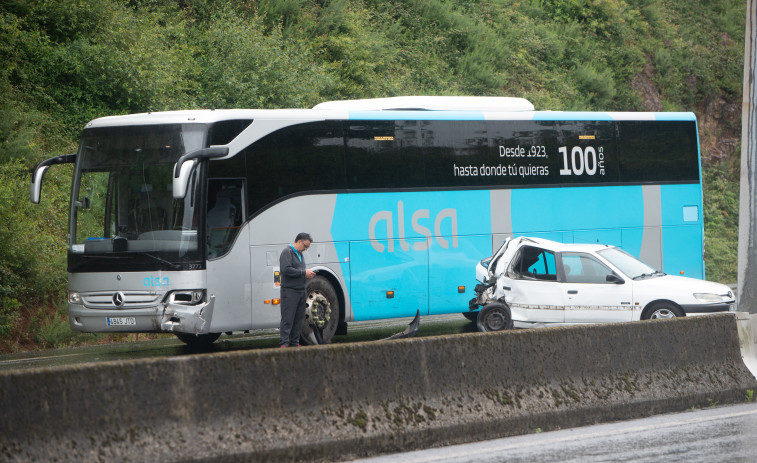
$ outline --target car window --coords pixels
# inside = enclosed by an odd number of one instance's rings
[[[661,273],[644,263],[635,258],[624,250],[610,246],[609,248],[598,251],[599,254],[626,275],[634,279],[641,276]]]
[[[585,254],[569,253],[561,253],[561,259],[567,283],[597,283],[608,284],[607,276],[613,273],[610,269],[589,255]]]
[[[508,272],[509,278],[545,280],[556,281],[556,260],[553,252],[530,246],[525,246],[520,249],[518,254]]]

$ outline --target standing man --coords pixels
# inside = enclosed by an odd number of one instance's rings
[[[306,306],[306,280],[315,276],[315,272],[306,268],[305,260],[302,253],[310,247],[313,238],[307,233],[299,233],[296,237],[293,244],[288,245],[280,254],[281,296],[280,347],[294,347],[299,346],[300,334]]]

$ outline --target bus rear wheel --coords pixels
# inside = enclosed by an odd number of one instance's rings
[[[198,335],[191,334],[187,333],[175,332],[176,337],[187,345],[192,348],[199,349],[207,349],[220,337],[220,333],[210,333]]]
[[[340,314],[340,308],[337,293],[328,279],[321,275],[317,275],[308,282],[307,289],[305,318],[303,322],[301,331],[300,342],[306,344],[311,344],[310,334],[313,334],[318,343],[326,344],[331,342],[339,324]],[[314,326],[318,333],[313,331]]]

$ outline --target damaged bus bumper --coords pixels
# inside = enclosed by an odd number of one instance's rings
[[[210,296],[205,300],[192,304],[180,303],[169,301],[163,302],[155,301],[153,305],[120,309],[88,306],[88,304],[69,300],[69,319],[72,331],[89,332],[172,332],[185,333],[198,335],[209,333],[214,308],[215,296]],[[86,299],[92,300],[95,296],[90,294],[81,297],[82,302]]]

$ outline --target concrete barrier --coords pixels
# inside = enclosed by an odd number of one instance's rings
[[[218,353],[0,373],[0,460],[7,461],[203,461],[273,461],[334,460],[562,428],[744,401],[757,382],[742,360],[737,325],[733,315],[718,315],[633,323],[469,334],[368,343]]]

